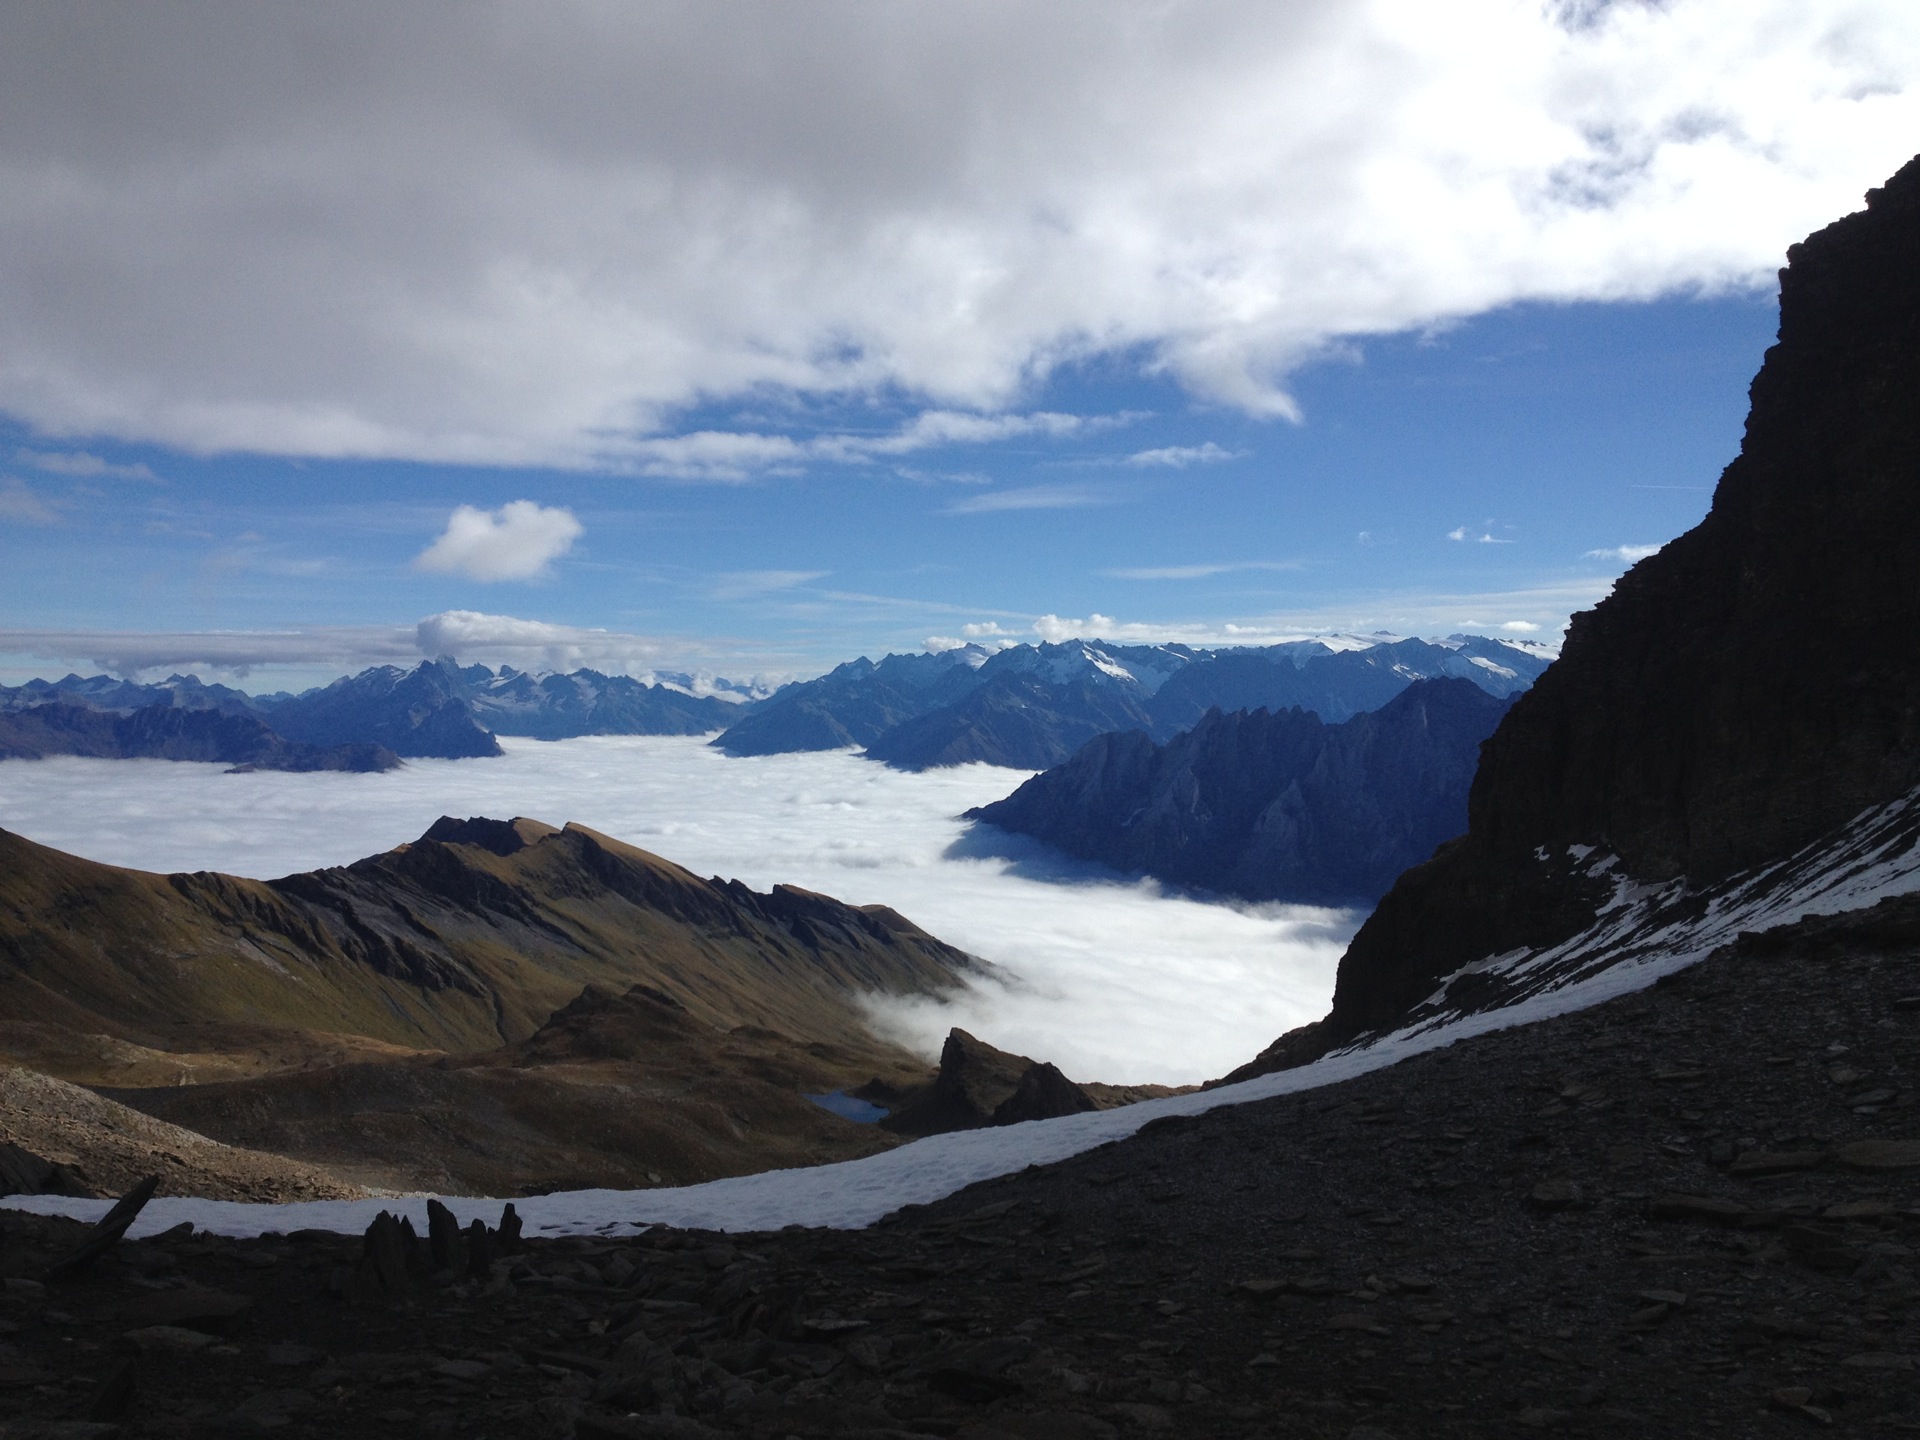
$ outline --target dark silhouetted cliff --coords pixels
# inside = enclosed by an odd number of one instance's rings
[[[1791,247],[1781,278],[1780,335],[1753,384],[1745,438],[1702,523],[1626,573],[1607,601],[1574,619],[1562,653],[1489,740],[1471,793],[1468,835],[1399,880],[1343,958],[1331,1013],[1314,1032],[1268,1054],[1264,1068],[1295,1062],[1328,1045],[1389,1025],[1461,965],[1513,949],[1558,943],[1591,923],[1601,883],[1572,878],[1569,845],[1612,851],[1633,878],[1708,883],[1781,856],[1920,783],[1920,159],[1868,196],[1868,206]]]
[[[1251,899],[1365,905],[1379,898],[1402,871],[1466,828],[1466,801],[1480,749],[1510,705],[1461,678],[1416,681],[1381,708],[1330,726],[1303,709],[1208,712],[1194,728],[1160,747],[1139,731],[1099,736],[1065,763],[1036,777],[1002,801],[969,812],[970,817],[1045,841],[1068,853],[1127,870]]]

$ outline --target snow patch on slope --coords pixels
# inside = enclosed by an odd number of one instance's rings
[[[1362,1075],[1471,1037],[1578,1011],[1635,991],[1701,960],[1741,934],[1869,906],[1882,899],[1920,891],[1920,794],[1919,790],[1897,802],[1867,811],[1844,829],[1781,862],[1696,892],[1681,881],[1646,887],[1619,876],[1593,927],[1559,946],[1490,957],[1466,968],[1442,987],[1409,1026],[1307,1065],[1212,1090],[1090,1114],[931,1137],[879,1155],[830,1166],[773,1171],[682,1188],[639,1191],[587,1190],[514,1200],[529,1232],[544,1235],[623,1233],[652,1224],[734,1231],[771,1230],[791,1224],[860,1229],[904,1205],[930,1203],[982,1180],[1061,1160],[1133,1134],[1150,1121],[1309,1090]],[[151,1235],[184,1221],[219,1234],[243,1236],[310,1228],[357,1233],[383,1208],[409,1216],[424,1233],[426,1197],[265,1205],[163,1197],[149,1202],[130,1234]],[[0,1204],[37,1213],[96,1220],[112,1202],[40,1196],[6,1198]],[[1466,975],[1506,986],[1497,1002],[1466,1013],[1449,1007],[1449,992]],[[450,1199],[457,1216],[497,1216],[501,1200]],[[1595,873],[1611,873],[1611,856],[1591,851],[1580,861]]]

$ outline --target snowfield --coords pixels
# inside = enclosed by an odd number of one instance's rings
[[[548,1235],[618,1232],[655,1223],[727,1231],[769,1230],[794,1225],[858,1229],[905,1205],[933,1202],[976,1182],[1059,1160],[1128,1136],[1160,1116],[1185,1115],[1329,1085],[1471,1037],[1576,1011],[1640,989],[1697,962],[1744,931],[1764,931],[1808,916],[1841,913],[1920,888],[1920,790],[1898,802],[1866,812],[1843,830],[1775,865],[1734,878],[1707,891],[1690,892],[1682,882],[1651,889],[1617,878],[1613,898],[1585,933],[1547,951],[1498,957],[1469,968],[1508,979],[1513,1004],[1464,1016],[1445,1010],[1445,986],[1428,1004],[1429,1012],[1401,1031],[1306,1066],[1222,1088],[1088,1115],[931,1137],[873,1157],[824,1167],[769,1172],[683,1188],[640,1191],[589,1190],[514,1200],[529,1232]],[[424,1234],[426,1197],[265,1205],[164,1197],[149,1203],[130,1234],[154,1234],[186,1220],[215,1233],[240,1237],[305,1228],[359,1232],[383,1209],[409,1215]],[[112,1202],[17,1196],[0,1203],[38,1213],[96,1219]],[[502,1201],[447,1198],[458,1217],[496,1219]],[[1578,858],[1591,872],[1610,872],[1613,858],[1591,851]]]

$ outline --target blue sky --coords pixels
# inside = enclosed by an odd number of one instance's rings
[[[981,0],[923,9],[748,2],[724,23],[697,10],[499,5],[309,17],[196,3],[93,28],[59,9],[0,19],[0,678],[100,666],[293,685],[445,648],[487,662],[781,677],[931,640],[1107,637],[1249,644],[1324,630],[1504,633],[1550,641],[1633,557],[1697,522],[1738,442],[1747,385],[1773,332],[1773,273],[1790,241],[1852,208],[1920,142],[1920,17],[1884,0],[1558,4],[1468,0],[1444,14],[1406,0],[1030,7]]]
[[[1772,295],[1658,303],[1514,307],[1435,333],[1383,337],[1296,375],[1301,419],[1261,418],[1193,399],[1122,358],[1074,367],[1021,407],[1094,421],[1077,434],[930,447],[901,461],[821,462],[729,483],[545,469],[194,455],[152,446],[54,443],[14,423],[4,435],[13,474],[44,512],[0,529],[0,605],[15,628],[194,632],[409,626],[421,616],[459,610],[658,638],[662,665],[807,671],[859,652],[909,648],[986,624],[1029,641],[1042,617],[1113,616],[1111,631],[1225,640],[1325,627],[1441,634],[1465,626],[1544,640],[1626,566],[1620,547],[1657,545],[1697,522],[1739,440],[1747,383],[1775,329]],[[491,580],[415,567],[458,504],[493,510],[520,499],[571,512],[583,533],[535,578]],[[716,406],[688,427],[894,431],[912,412],[896,403],[801,415]]]

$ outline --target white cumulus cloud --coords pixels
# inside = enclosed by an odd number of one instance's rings
[[[487,582],[533,579],[543,575],[551,562],[567,552],[585,530],[569,510],[561,507],[544,507],[530,500],[517,500],[491,512],[463,504],[454,510],[443,534],[414,560],[417,569],[442,573],[452,573]]]
[[[1292,414],[1287,372],[1335,340],[1439,323],[1517,301],[1610,300],[1767,283],[1787,244],[1846,210],[1909,156],[1920,128],[1920,11],[1907,0],[1704,0],[1572,5],[1530,0],[1071,0],[1040,7],[1003,0],[900,6],[865,0],[621,6],[586,0],[295,7],[187,0],[156,6],[14,5],[0,15],[0,409],[48,435],[101,435],[190,448],[736,473],[781,464],[791,436],[675,436],[677,411],[718,397],[904,397],[928,411],[993,417],[1063,363],[1116,355],[1253,414]]]

